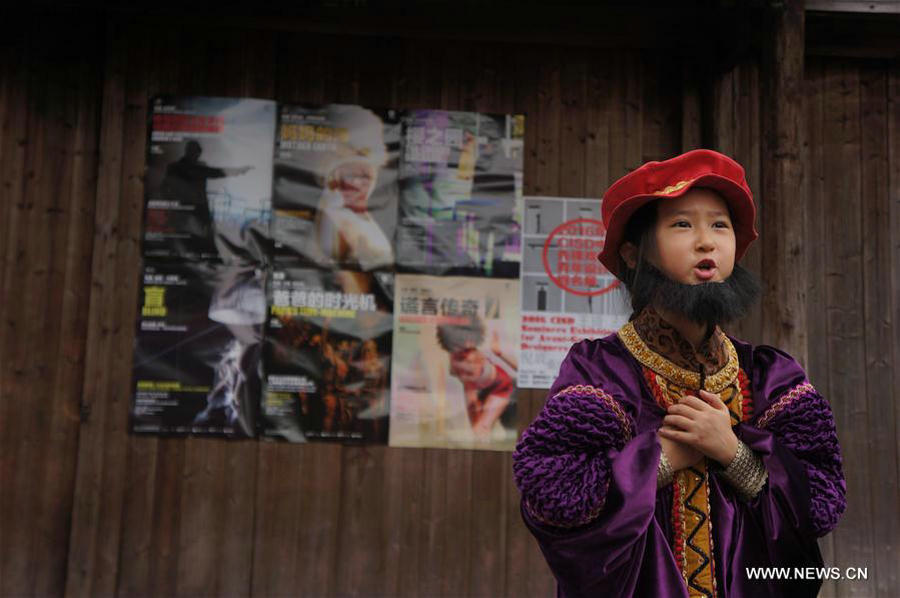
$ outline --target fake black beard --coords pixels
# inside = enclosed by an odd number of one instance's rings
[[[638,273],[629,290],[632,297],[632,306],[635,310],[634,316],[647,305],[652,305],[683,316],[693,322],[706,325],[708,335],[716,326],[734,321],[743,317],[758,298],[760,293],[760,284],[753,274],[736,263],[731,275],[722,282],[710,282],[695,284],[685,284],[673,280],[644,259],[638,267]]]

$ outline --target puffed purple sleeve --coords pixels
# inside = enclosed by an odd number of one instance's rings
[[[514,476],[522,497],[522,517],[537,541],[559,584],[560,596],[635,595],[686,596],[662,529],[654,518],[657,496],[656,477],[660,448],[654,429],[637,434],[620,371],[626,366],[593,345],[584,343],[574,346],[561,367],[560,375],[539,415],[524,432],[513,455]]]
[[[806,536],[821,537],[834,529],[846,507],[846,487],[842,469],[842,458],[832,411],[828,402],[811,384],[801,366],[789,355],[775,348],[763,345],[756,348],[754,355],[754,393],[761,398],[758,404],[761,408],[755,413],[750,425],[741,424],[739,433],[745,443],[762,457],[769,476],[767,485],[755,500],[764,509],[769,526],[773,532],[778,531],[782,522],[790,525],[796,533]]]
[[[584,524],[595,518],[604,505],[610,478],[611,460],[610,451],[619,451],[631,437],[632,423],[613,397],[599,388],[582,384],[563,388],[548,399],[540,414],[523,433],[514,453],[514,475],[523,497],[524,508],[538,521],[564,527],[571,527]]]

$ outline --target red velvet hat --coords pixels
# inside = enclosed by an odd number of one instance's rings
[[[619,278],[619,248],[622,243],[626,224],[634,212],[649,202],[662,199],[679,197],[694,187],[710,188],[720,193],[730,207],[736,239],[736,261],[742,258],[751,242],[758,237],[755,225],[756,208],[742,167],[729,157],[711,150],[697,149],[661,162],[650,161],[616,181],[607,191],[602,200],[602,217],[606,232],[604,247],[598,258],[609,271]]]

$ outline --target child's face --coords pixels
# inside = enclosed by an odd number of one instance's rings
[[[450,354],[450,367],[451,373],[457,376],[464,382],[476,381],[480,376],[484,367],[485,357],[478,349],[470,347],[457,350]]]
[[[344,200],[345,207],[358,212],[367,210],[367,202],[375,181],[377,174],[373,166],[365,162],[348,162],[340,165],[333,174],[333,180],[332,187],[338,189]]]
[[[735,260],[735,234],[726,203],[718,194],[706,189],[699,188],[688,191],[682,197],[659,201],[655,230],[656,248],[651,250],[649,260],[671,279],[686,284],[723,281],[731,275]],[[715,267],[700,268],[704,261],[711,261]]]

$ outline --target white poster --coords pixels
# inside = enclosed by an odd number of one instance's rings
[[[601,201],[597,199],[541,197],[526,197],[521,284],[522,319],[520,365],[518,372],[519,388],[550,388],[558,373],[560,365],[572,344],[584,339],[593,339],[613,333],[626,323],[631,311],[620,283],[597,259],[605,240],[605,230],[601,218]]]

